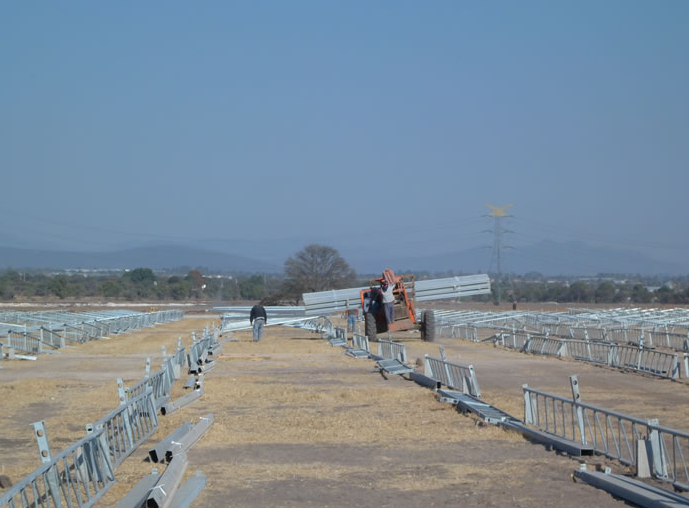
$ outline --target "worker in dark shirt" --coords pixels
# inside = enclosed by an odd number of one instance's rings
[[[250,321],[253,326],[253,341],[257,342],[261,340],[264,325],[267,324],[267,316],[265,308],[261,304],[257,304],[252,307],[250,314]]]

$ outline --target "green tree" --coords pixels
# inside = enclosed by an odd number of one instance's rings
[[[100,285],[98,289],[101,295],[107,298],[115,298],[119,296],[121,291],[120,285],[117,282],[110,280],[104,282]]]
[[[264,292],[264,278],[260,275],[254,275],[246,279],[239,281],[239,288],[241,299],[258,300],[262,299]]]
[[[156,277],[153,271],[149,268],[137,268],[126,273],[124,277],[125,277],[134,283],[152,283],[156,281]]]
[[[187,299],[191,296],[192,288],[191,284],[189,281],[181,279],[178,276],[175,281],[171,284],[169,284],[169,289],[170,295],[173,299],[178,300],[182,300]]]
[[[618,287],[613,299],[613,303],[625,303],[629,301],[631,293],[631,287],[627,284],[623,284]]]
[[[569,289],[568,293],[568,297],[569,301],[576,302],[589,302],[589,290],[587,285],[583,282],[578,281],[572,284]]]
[[[638,283],[633,286],[632,293],[631,297],[633,302],[638,303],[649,303],[652,299],[652,295],[646,288],[643,284]]]
[[[205,286],[204,280],[202,274],[198,270],[194,269],[195,270],[190,270],[185,278],[191,285],[192,291],[193,296],[197,298],[201,297]]]
[[[324,245],[312,244],[306,246],[292,257],[288,258],[285,263],[285,280],[283,293],[289,295],[298,301],[303,292],[313,292],[351,287],[356,281],[356,273],[340,255],[336,249]]]
[[[595,301],[598,303],[612,303],[615,295],[615,289],[614,285],[610,282],[603,282],[598,285],[595,291]]]
[[[220,298],[223,300],[235,300],[240,298],[240,294],[239,283],[237,279],[233,277],[227,280],[223,280],[221,283]]]
[[[61,299],[68,297],[70,293],[68,285],[68,281],[67,276],[63,275],[56,275],[53,279],[49,285],[48,288],[50,292]]]
[[[192,284],[193,289],[197,290],[201,289],[204,283],[203,277],[201,273],[197,270],[192,270],[187,273],[186,279]]]
[[[659,303],[666,304],[675,303],[675,299],[672,290],[667,287],[668,286],[663,286],[657,290],[656,295]]]
[[[150,298],[159,295],[156,289],[157,281],[157,277],[150,268],[137,268],[124,274],[121,279],[123,283],[122,294],[126,299],[131,300]]]
[[[555,283],[553,284],[548,284],[544,295],[542,301],[558,302],[562,302],[567,301],[568,297],[568,291],[564,284],[560,283]]]

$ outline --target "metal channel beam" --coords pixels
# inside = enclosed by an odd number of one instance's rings
[[[154,485],[159,481],[160,475],[155,468],[153,472],[147,475],[137,483],[132,488],[117,504],[114,508],[141,508],[149,495]]]
[[[506,421],[516,420],[515,418],[501,410],[481,400],[466,393],[451,390],[439,389],[438,393],[440,401],[450,403],[456,405],[458,409],[465,413],[469,412],[474,414],[485,422],[496,425]]]
[[[427,280],[415,281],[416,301],[427,301],[441,299],[488,294],[491,292],[490,280],[487,274],[474,275]]]
[[[329,314],[335,312],[352,308],[358,308],[361,306],[360,291],[370,289],[367,287],[360,287],[355,288],[308,293],[302,295],[305,305],[305,315],[316,315]]]
[[[414,368],[403,363],[396,359],[381,359],[377,361],[378,368],[374,371],[381,371],[386,373],[391,374],[403,375],[409,373],[414,372]]]
[[[485,274],[416,281],[414,283],[415,301],[426,301],[484,294],[490,293],[490,278]],[[370,289],[367,287],[354,288],[308,293],[302,295],[305,305],[305,315],[312,315],[328,314],[353,308],[359,308],[361,304],[360,294],[362,290]]]
[[[528,439],[545,445],[564,452],[572,456],[592,456],[594,452],[593,447],[579,443],[547,433],[533,429],[527,426],[523,422],[516,420],[505,421],[500,423],[504,428],[516,431],[520,433]]]
[[[431,389],[436,391],[441,388],[441,382],[438,380],[417,372],[413,372],[409,374],[413,381],[421,386]]]
[[[203,489],[208,479],[200,471],[196,471],[196,474],[184,482],[179,488],[175,494],[169,508],[185,508],[189,506]]]
[[[169,443],[171,445],[165,452],[165,459],[171,461],[173,457],[181,453],[185,453],[192,446],[205,434],[213,423],[214,420],[212,412],[200,418],[200,421],[196,425],[174,442]]]
[[[185,395],[173,401],[170,401],[161,407],[161,413],[163,416],[168,415],[198,399],[202,396],[204,392],[203,387],[196,389]]]
[[[621,475],[613,474],[607,468],[605,472],[590,471],[586,469],[586,465],[582,464],[580,469],[574,471],[574,477],[580,479],[593,486],[604,490],[613,495],[639,506],[647,508],[654,508],[689,507],[689,500],[685,497],[644,483]]]
[[[164,473],[160,476],[159,480],[152,489],[146,501],[146,508],[167,508],[171,506],[174,496],[181,481],[183,475],[188,465],[186,454],[182,453],[174,457],[174,458],[167,467]]]
[[[188,433],[191,428],[190,422],[184,422],[174,431],[159,442],[156,446],[149,450],[149,456],[152,462],[161,462],[165,460],[165,452],[171,447],[173,442],[178,442],[181,437]]]

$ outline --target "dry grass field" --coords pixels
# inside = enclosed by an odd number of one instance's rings
[[[134,483],[157,466],[147,461],[147,450],[186,420],[196,424],[199,417],[213,412],[215,424],[189,452],[188,476],[200,469],[209,480],[194,506],[219,507],[308,506],[495,506],[622,507],[625,503],[570,477],[579,461],[527,441],[520,436],[477,421],[436,400],[434,393],[396,375],[387,379],[372,371],[373,361],[352,359],[313,332],[269,326],[261,343],[251,343],[250,331],[236,332],[237,342],[225,342],[216,368],[206,375],[203,398],[168,416],[161,416],[158,432],[116,469],[117,482],[96,506],[114,506]],[[50,446],[55,453],[84,436],[84,426],[117,407],[116,377],[122,377],[128,385],[142,379],[147,355],[156,367],[161,363],[163,344],[171,351],[181,335],[184,345],[191,343],[191,331],[199,331],[217,315],[204,318],[190,317],[176,322],[40,356],[36,362],[4,361],[0,372],[0,472],[16,482],[41,464],[30,423],[44,419]],[[444,344],[449,360],[474,365],[484,400],[518,417],[523,417],[522,384],[569,397],[569,375],[578,374],[584,401],[643,418],[658,418],[665,425],[686,431],[688,385],[569,361],[525,355],[487,345],[445,338],[434,344],[421,342],[412,331],[394,337],[406,344],[411,363],[429,353],[437,356],[437,344]],[[625,472],[623,467],[593,456],[588,465],[610,465],[616,472]],[[184,394],[180,380],[174,385],[172,399]]]

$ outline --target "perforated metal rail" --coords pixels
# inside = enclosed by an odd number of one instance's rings
[[[425,355],[425,375],[438,380],[444,385],[452,389],[461,391],[461,393],[468,394],[477,398],[481,398],[481,393],[473,366],[469,365],[467,366],[449,362],[443,359],[435,358]]]
[[[107,441],[102,430],[97,430],[48,460],[32,473],[14,485],[0,497],[0,507],[7,508],[65,507],[70,508],[90,508],[115,483],[114,466],[110,459]]]
[[[161,401],[168,399],[173,380],[179,377],[178,372],[185,360],[185,351],[179,340],[175,354],[168,356],[164,353],[162,369],[150,374],[150,358],[147,362],[144,378],[126,390],[121,379],[117,382],[119,406],[96,422],[86,426],[87,436],[53,457],[50,452],[43,422],[33,423],[43,464],[0,496],[0,508],[89,508],[100,498],[115,481],[114,469],[151,436],[158,426],[157,410]],[[195,357],[204,358],[217,347],[216,337],[206,329],[201,339],[194,342]],[[174,496],[182,503],[192,499],[205,482],[205,477],[198,476],[185,483],[181,496]],[[196,433],[190,435],[184,443],[183,450],[192,445],[212,420],[211,415],[204,418]],[[143,320],[136,322],[144,327],[148,321]],[[168,496],[163,496],[165,507],[169,502]],[[162,500],[158,495],[155,502]]]
[[[536,390],[524,385],[525,422],[553,435],[590,447],[596,452],[627,465],[636,465],[638,441],[643,440],[647,442],[652,452],[652,475],[659,479],[672,482],[676,488],[689,491],[689,434],[659,425],[657,420],[645,420],[582,402],[577,396],[578,390],[571,399]],[[572,376],[573,384],[577,376]]]

